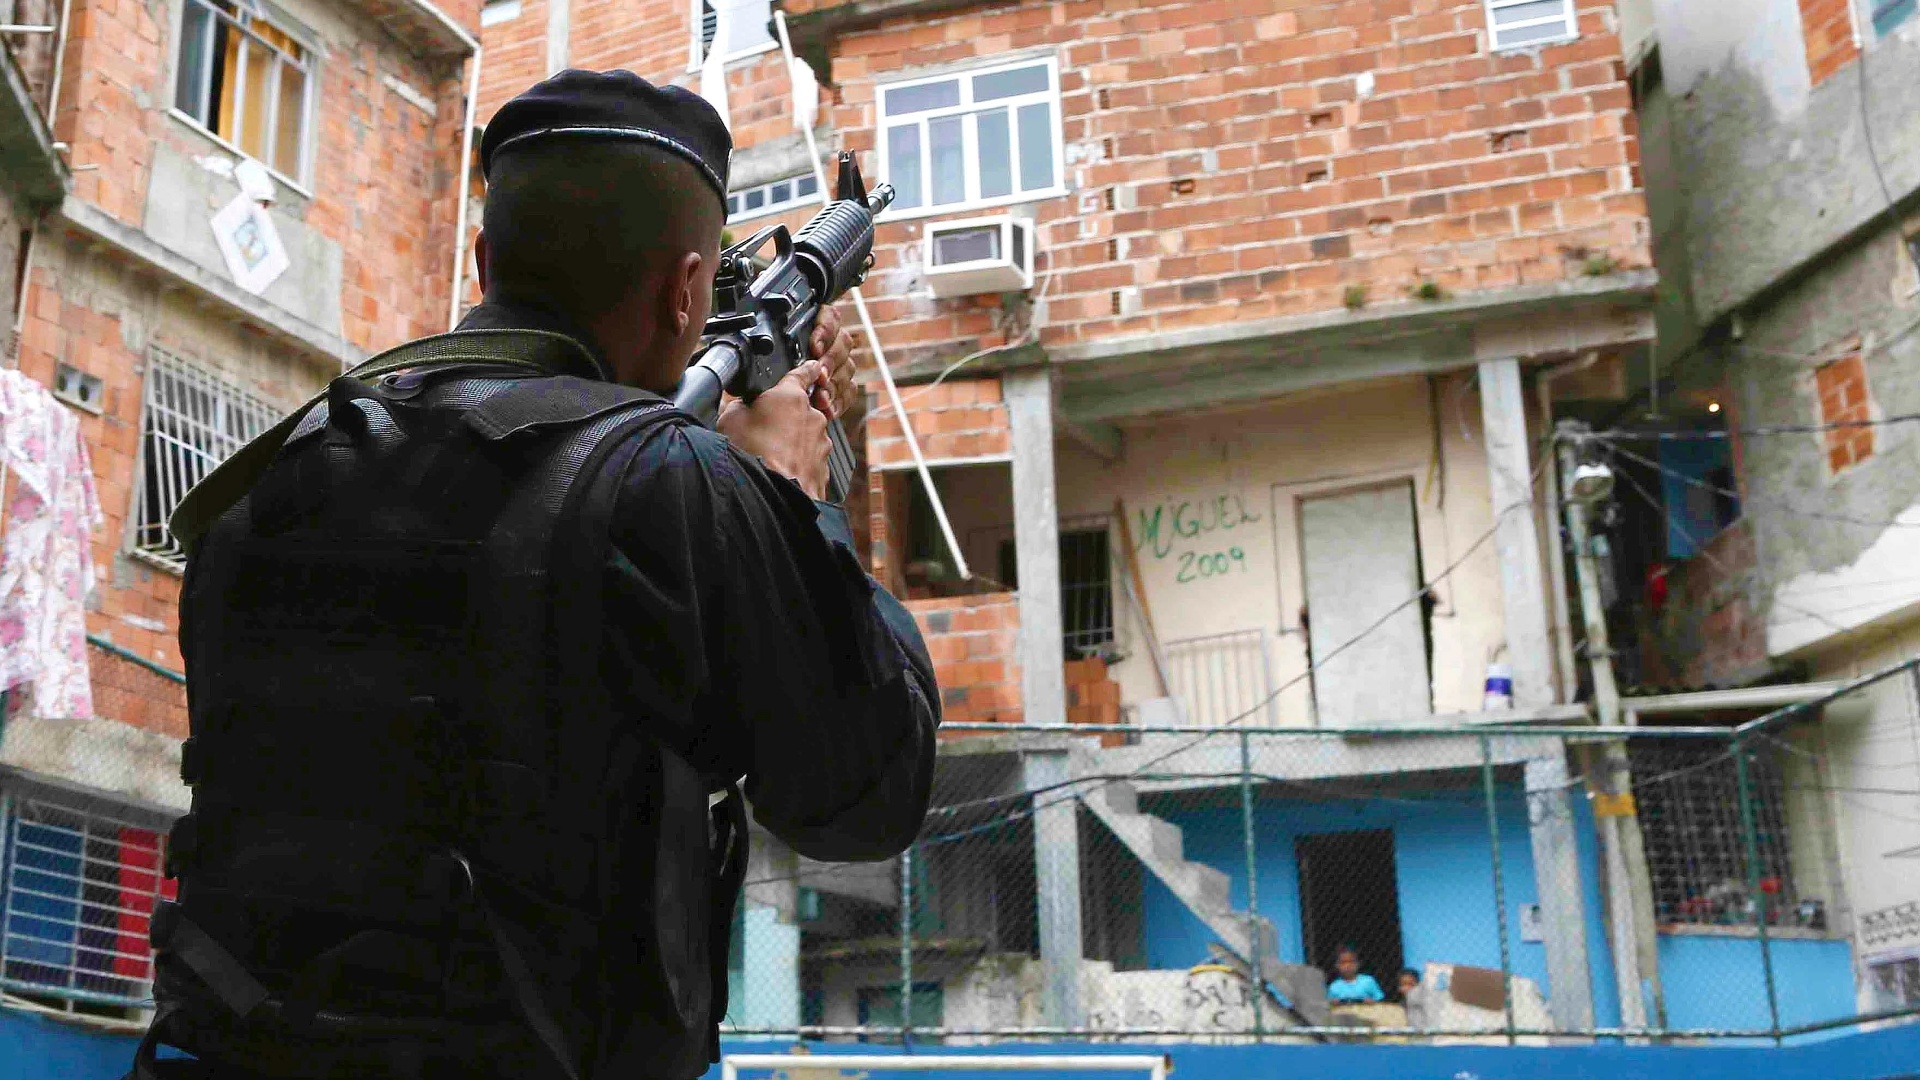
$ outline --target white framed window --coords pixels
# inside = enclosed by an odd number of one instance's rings
[[[148,349],[139,469],[132,525],[131,551],[147,560],[177,571],[185,568],[184,550],[167,528],[167,521],[187,491],[220,463],[277,421],[283,411],[240,387],[157,348]]]
[[[1057,60],[1043,57],[935,77],[883,84],[877,87],[880,176],[898,192],[888,214],[910,216],[1031,201],[1064,193]]]
[[[1491,50],[1496,52],[1537,46],[1570,40],[1579,36],[1574,0],[1483,0],[1486,9]]]
[[[739,190],[729,193],[726,203],[729,224],[735,222],[821,201],[817,178],[811,172]]]
[[[771,32],[771,0],[690,0],[690,41],[688,71],[697,70],[704,62],[719,33],[720,23],[725,22],[724,60],[733,61],[769,51],[778,46]]]
[[[298,186],[305,179],[309,158],[311,101],[314,91],[312,34],[254,0],[184,0],[176,58],[174,112],[243,154],[260,161]]]
[[[163,877],[166,836],[159,823],[91,799],[39,795],[36,788],[0,791],[0,984],[7,992],[72,1012],[107,1013],[130,1019],[151,997],[152,963],[148,931],[157,900],[174,896],[174,882]]]
[[[486,0],[481,9],[480,24],[483,28],[500,24],[515,19],[522,14],[522,0]]]

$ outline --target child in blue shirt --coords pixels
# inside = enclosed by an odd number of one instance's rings
[[[1336,953],[1336,968],[1339,976],[1329,984],[1327,993],[1330,1000],[1337,1003],[1380,1002],[1384,1000],[1384,993],[1373,976],[1359,972],[1360,960],[1356,950],[1350,946],[1343,946]]]

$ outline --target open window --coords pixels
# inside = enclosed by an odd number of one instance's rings
[[[313,92],[312,39],[310,32],[256,0],[185,0],[178,45],[174,104],[176,113],[240,152],[259,161],[296,184],[304,182],[308,164],[310,100]]]

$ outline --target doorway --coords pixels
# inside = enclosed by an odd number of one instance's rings
[[[1302,938],[1306,961],[1334,977],[1336,952],[1343,946],[1353,946],[1360,955],[1361,969],[1390,991],[1404,959],[1399,911],[1393,834],[1390,828],[1306,835],[1296,838],[1295,847],[1301,902]]]
[[[1307,629],[1316,717],[1320,727],[1346,727],[1416,723],[1432,712],[1430,635],[1424,606],[1408,600],[1423,593],[1414,491],[1411,481],[1399,480],[1364,488],[1302,498],[1299,509]]]

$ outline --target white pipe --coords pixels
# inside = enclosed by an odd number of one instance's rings
[[[63,0],[55,47],[55,53],[46,119],[50,135],[57,140],[56,126],[65,51],[68,45],[71,0]]]
[[[480,46],[475,42],[469,61],[471,65],[468,85],[460,155],[456,176],[458,204],[453,256],[452,285],[449,306],[449,331],[459,324],[467,250],[468,212],[470,200],[469,188],[471,171],[472,135],[477,106],[482,58]]]
[[[797,1071],[808,1069],[912,1071],[950,1070],[1062,1072],[1071,1071],[1103,1072],[1125,1070],[1147,1071],[1152,1080],[1166,1080],[1170,1063],[1167,1055],[947,1055],[729,1054],[722,1057],[723,1080],[737,1080],[738,1069],[773,1069]]]
[[[897,415],[917,471],[961,579],[970,579],[972,575],[952,527],[941,497],[931,476],[909,417],[902,402],[882,346],[859,288],[849,289],[892,406]],[[812,124],[801,124],[816,180],[823,198],[831,198],[824,168],[817,146]],[[783,55],[787,64],[790,83],[795,59],[791,46],[784,11],[776,9],[773,16]]]

